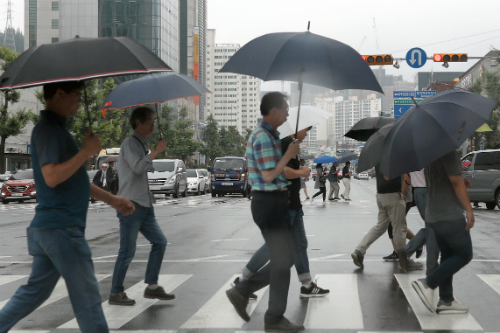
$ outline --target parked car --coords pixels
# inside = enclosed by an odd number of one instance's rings
[[[153,162],[153,170],[148,173],[149,190],[154,194],[163,194],[168,195],[172,194],[174,198],[178,198],[180,196],[187,197],[188,185],[186,174],[186,168],[183,161],[178,159],[155,159]]]
[[[362,180],[369,180],[370,178],[369,174],[366,172],[361,172],[363,173],[358,173],[357,175],[357,179]]]
[[[2,183],[6,181],[10,178],[12,174],[9,173],[7,174],[8,173],[0,175],[0,183]]]
[[[11,201],[15,201],[22,202],[33,199],[36,200],[36,191],[33,173],[33,169],[27,169],[25,170],[20,170],[10,176],[8,180],[3,183],[0,194],[0,198],[3,204],[7,204]]]
[[[210,192],[211,178],[210,174],[207,169],[198,169],[203,175],[205,179],[205,191],[206,193]]]
[[[492,210],[497,206],[500,208],[500,149],[493,150],[489,150],[475,151],[467,155],[462,158],[463,176],[469,178],[471,181],[471,187],[467,189],[469,197],[471,202],[485,202],[487,209]]]
[[[195,195],[206,194],[205,190],[206,182],[204,177],[202,173],[196,169],[187,169],[186,175],[188,184],[188,193],[194,193]]]
[[[213,165],[209,170],[211,173],[211,191],[212,197],[235,193],[239,193],[246,197],[250,189],[249,188],[247,176],[247,168],[246,159],[242,157],[226,156],[228,157],[220,157],[216,158]]]

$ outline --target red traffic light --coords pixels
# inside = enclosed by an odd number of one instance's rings
[[[392,65],[394,61],[392,55],[388,54],[384,54],[382,55],[362,55],[362,59],[368,63],[368,65]]]
[[[467,62],[468,60],[468,55],[466,54],[434,54],[433,58],[434,62]]]

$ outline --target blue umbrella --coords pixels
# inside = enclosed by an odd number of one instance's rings
[[[313,163],[320,164],[329,163],[333,163],[338,162],[338,159],[336,157],[330,156],[321,156],[315,159],[314,159]]]

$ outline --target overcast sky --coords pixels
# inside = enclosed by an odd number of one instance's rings
[[[311,31],[340,41],[350,45],[362,54],[392,53],[394,57],[404,58],[409,48],[421,47],[429,54],[447,52],[463,52],[473,56],[482,56],[488,52],[492,45],[500,50],[500,26],[499,22],[500,0],[465,0],[443,1],[420,0],[416,1],[402,0],[396,2],[368,0],[207,0],[208,14],[208,28],[216,30],[216,43],[236,43],[243,45],[255,37],[271,32],[302,31],[307,30],[307,22],[311,21]],[[418,71],[465,71],[472,65],[472,61],[462,64],[451,64],[447,70],[439,64],[429,61],[420,70],[412,69],[404,62],[399,70],[386,65],[388,74],[402,74],[406,80],[413,80],[413,75]],[[14,27],[23,29],[24,0],[12,0]],[[5,29],[7,6],[7,0],[0,0],[0,30]],[[379,5],[384,2],[388,5]]]

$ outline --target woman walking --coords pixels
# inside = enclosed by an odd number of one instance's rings
[[[301,183],[301,190],[302,188],[306,196],[306,199],[304,200],[308,200],[310,199],[307,192],[306,181],[308,181],[308,178],[304,177],[300,177]],[[300,166],[303,167],[305,166],[305,161],[306,160],[302,159],[300,161]]]
[[[312,197],[311,202],[311,204],[313,204],[314,198],[320,195],[321,194],[323,194],[323,205],[325,204],[326,200],[326,175],[324,174],[324,170],[321,163],[320,163],[316,165],[316,172],[317,174],[314,188],[320,190]]]

